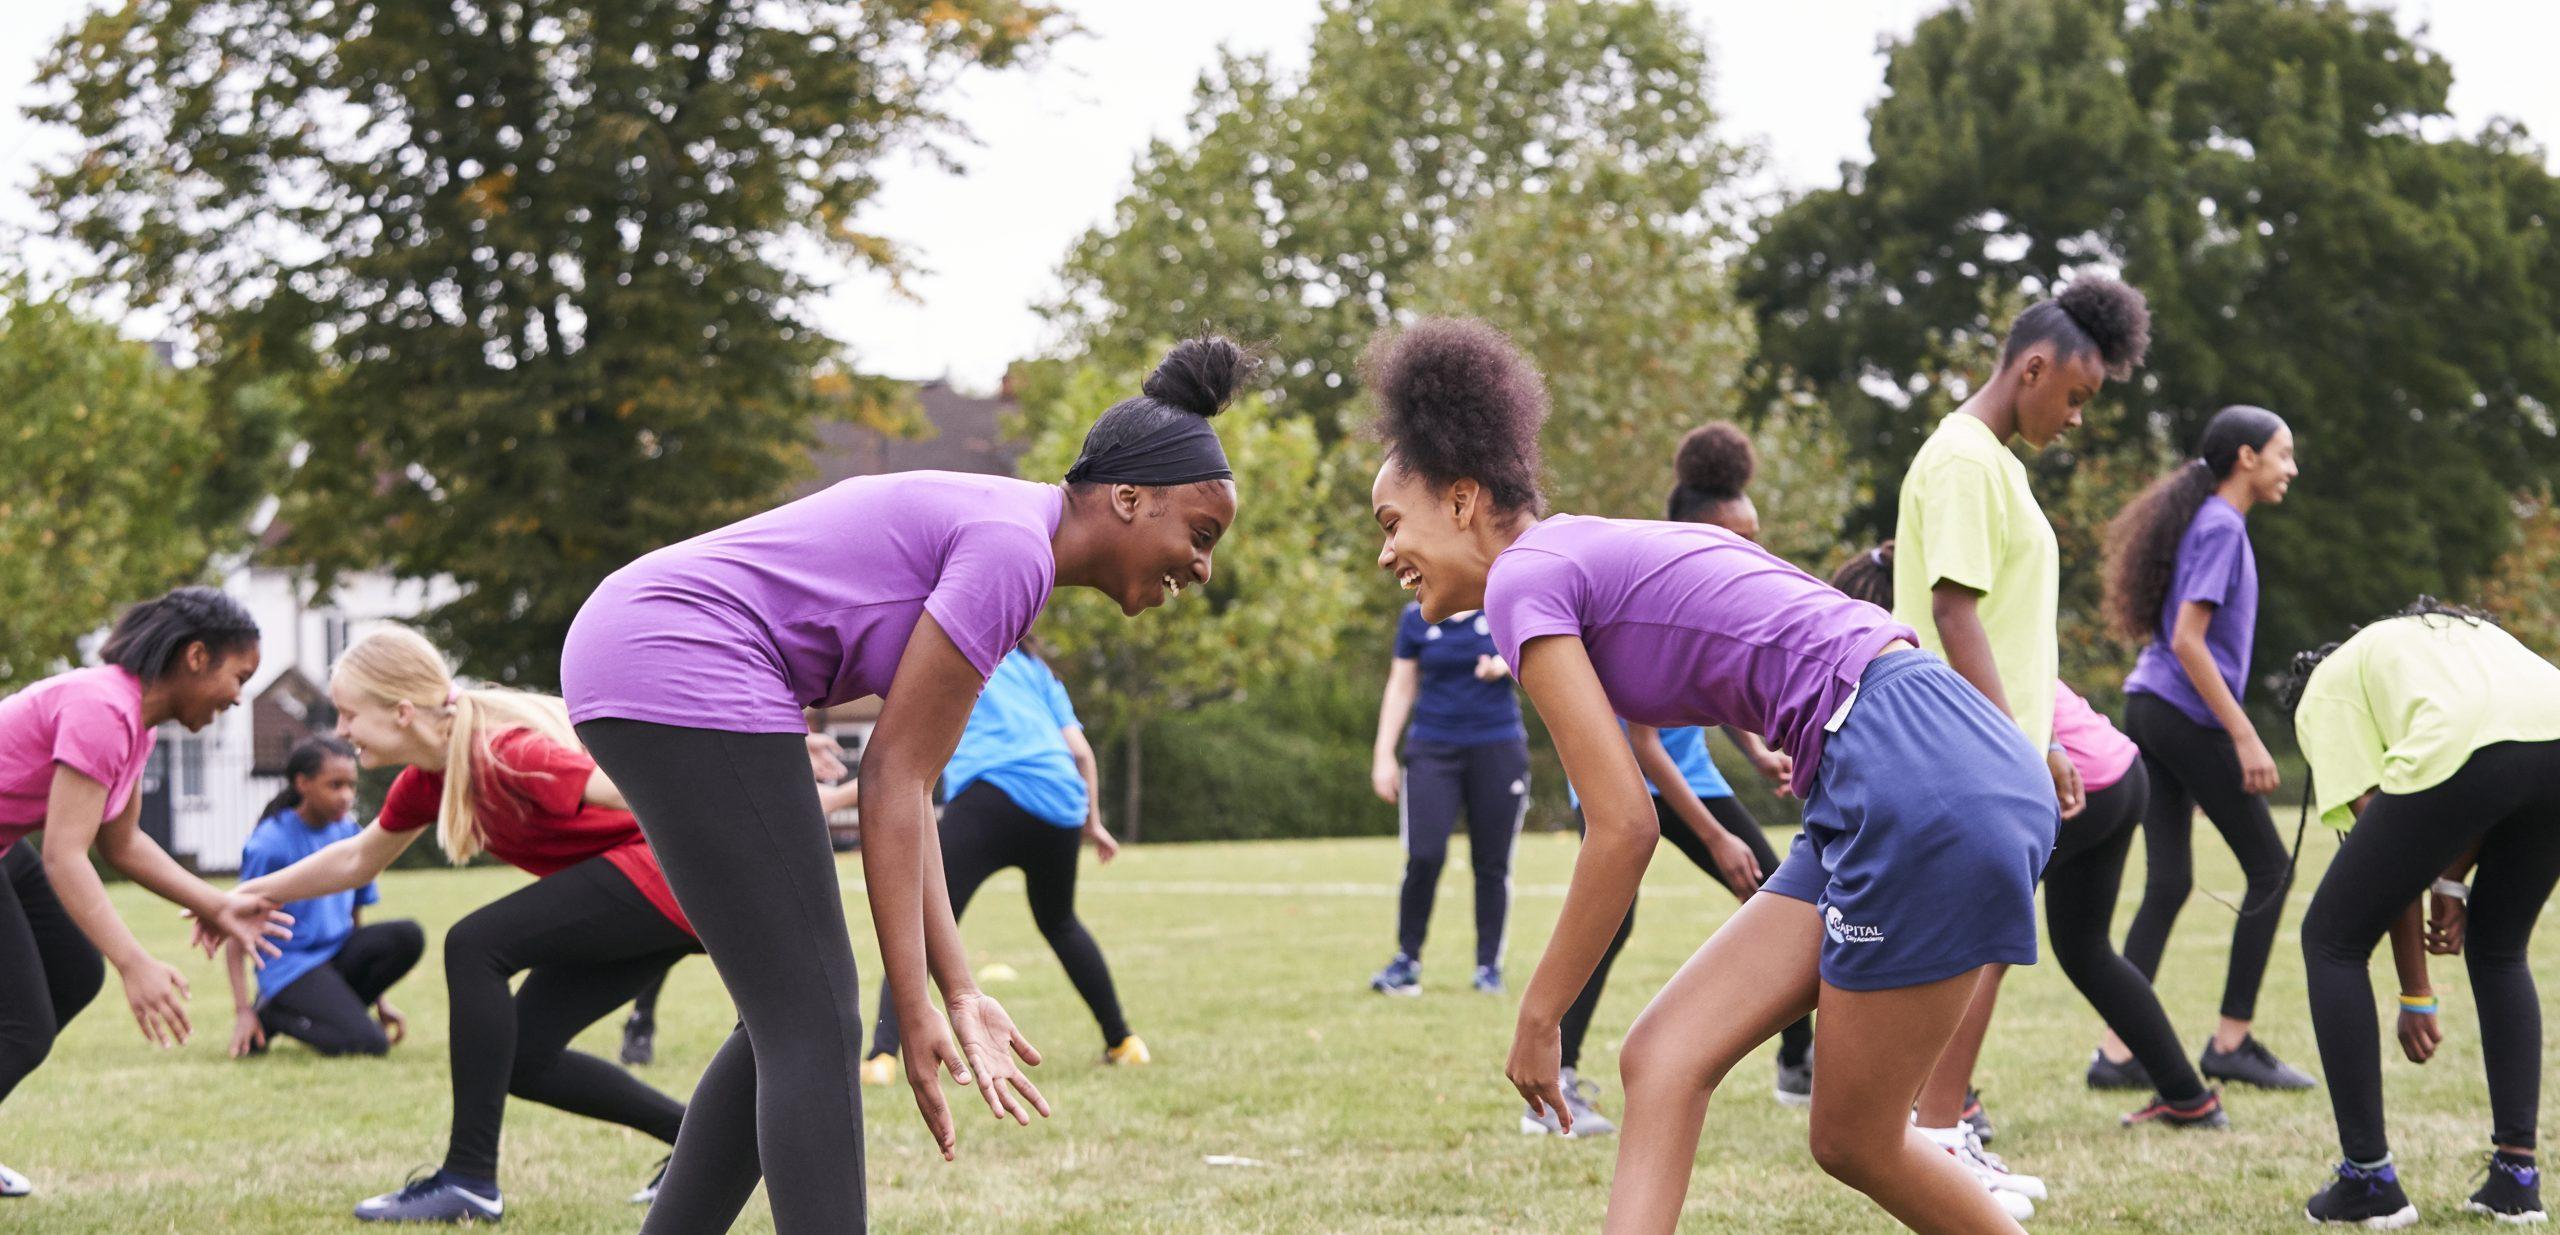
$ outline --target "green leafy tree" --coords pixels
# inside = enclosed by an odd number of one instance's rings
[[[1319,671],[1339,652],[1338,634],[1356,614],[1375,611],[1383,594],[1381,576],[1370,566],[1376,548],[1330,499],[1345,487],[1342,471],[1359,465],[1349,446],[1325,443],[1306,419],[1279,417],[1267,397],[1254,393],[1239,399],[1215,422],[1237,476],[1238,518],[1215,552],[1211,583],[1133,620],[1113,602],[1087,589],[1063,589],[1052,601],[1039,628],[1101,737],[1116,741],[1122,781],[1120,825],[1134,837],[1141,826],[1146,735],[1157,722],[1213,701],[1233,699],[1290,675]],[[1087,366],[1058,381],[1055,394],[1027,406],[1026,419],[1037,427],[1017,470],[1026,477],[1061,477],[1077,456],[1084,432],[1103,411],[1137,388],[1136,378]]]
[[[1647,223],[1696,210],[1733,169],[1735,154],[1713,137],[1704,45],[1680,15],[1648,0],[1554,3],[1529,0],[1327,0],[1302,77],[1279,73],[1264,58],[1228,56],[1201,79],[1185,136],[1149,148],[1112,220],[1080,240],[1064,264],[1064,295],[1051,309],[1075,355],[1119,372],[1143,368],[1151,342],[1208,327],[1264,345],[1279,362],[1273,381],[1288,412],[1314,417],[1329,433],[1344,428],[1357,393],[1356,360],[1370,335],[1400,312],[1438,308],[1415,289],[1432,271],[1456,260],[1481,212],[1549,194],[1577,204],[1635,203],[1625,214]],[[1561,205],[1487,225],[1486,237],[1562,216]]]
[[[100,628],[122,606],[202,577],[214,553],[241,546],[245,519],[261,490],[253,481],[273,462],[274,427],[283,412],[271,390],[248,390],[218,413],[203,375],[171,368],[149,346],[120,337],[108,324],[81,315],[61,299],[32,296],[22,285],[0,285],[0,390],[7,390],[7,415],[0,419],[0,571],[0,692],[24,685],[75,654],[79,638]]]
[[[1887,95],[1869,112],[1874,160],[1769,219],[1739,272],[1741,296],[1754,308],[1766,378],[1811,400],[1840,432],[1869,491],[1868,529],[1889,525],[1901,473],[1921,438],[1982,373],[1941,359],[1989,346],[2016,303],[2085,271],[2117,269],[2151,298],[2155,342],[2147,374],[2106,391],[2072,451],[2127,461],[2111,491],[2189,447],[2214,409],[2238,401],[2274,407],[2296,426],[2304,471],[2287,505],[2252,519],[2265,583],[2257,660],[2265,666],[2422,591],[2465,595],[2510,541],[2511,493],[2548,479],[2560,458],[2552,408],[2560,403],[2560,249],[2548,237],[2560,192],[2539,151],[2509,127],[2450,137],[2450,65],[2380,11],[2309,0],[1972,0],[1929,17],[1888,50]],[[2039,481],[2067,481],[2077,460],[2067,453],[2040,462]]]
[[[220,382],[289,381],[304,403],[308,454],[285,495],[295,552],[324,569],[385,566],[407,577],[449,575],[466,589],[434,622],[475,673],[534,685],[553,681],[565,626],[599,578],[640,553],[762,508],[803,468],[812,422],[829,414],[897,420],[895,409],[827,372],[835,346],[805,316],[813,284],[778,256],[794,245],[824,261],[902,270],[898,251],[852,225],[891,153],[935,152],[953,127],[939,105],[961,71],[1007,65],[1044,45],[1060,25],[1049,7],[1010,0],[838,4],[816,0],[405,4],[287,0],[140,0],[89,16],[58,42],[39,74],[50,96],[33,114],[74,129],[84,147],[37,188],[63,233],[95,254],[102,282],[132,302],[166,306],[199,333]]]

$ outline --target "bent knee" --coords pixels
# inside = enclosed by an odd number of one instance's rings
[[[1824,1118],[1817,1107],[1808,1134],[1808,1147],[1818,1166],[1834,1179],[1865,1192],[1882,1171],[1901,1159],[1902,1141],[1910,1134],[1906,1126],[1889,1123],[1870,1127],[1845,1118]]]
[[[1731,1059],[1719,1059],[1693,1035],[1678,1034],[1640,1015],[1629,1031],[1620,1050],[1618,1064],[1622,1091],[1630,1093],[1659,1092],[1712,1092],[1733,1064]]]

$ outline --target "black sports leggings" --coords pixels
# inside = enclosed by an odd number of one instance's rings
[[[739,1011],[741,1021],[698,1082],[665,1182],[642,1227],[643,1235],[694,1235],[727,1230],[763,1178],[778,1235],[863,1230],[867,1223],[859,1080],[860,990],[832,851],[800,733],[747,734],[600,718],[577,726],[581,739],[630,804]]]
[[[2114,948],[2110,937],[2125,861],[2149,796],[2144,764],[2136,760],[2119,781],[2089,796],[2081,814],[2061,822],[2056,847],[2043,876],[2051,950],[2065,975],[2124,1042],[2166,1099],[2184,1103],[2202,1097],[2207,1091],[2182,1048],[2150,982],[2141,971]]]
[[[2370,956],[2391,925],[2461,855],[2478,845],[2464,952],[2473,992],[2491,1104],[2493,1144],[2521,1147],[2535,1146],[2542,1056],[2541,1011],[2527,953],[2534,924],[2560,877],[2560,741],[2496,744],[2479,749],[2452,777],[2429,789],[2406,795],[2378,794],[2359,818],[2323,877],[2301,926],[2313,1023],[2344,1154],[2352,1162],[2373,1162],[2387,1155],[2376,1009],[2368,971]]]
[[[567,1049],[577,1034],[614,1011],[676,960],[697,949],[694,940],[661,913],[618,868],[600,855],[541,879],[464,916],[447,932],[444,955],[450,1005],[453,1126],[445,1169],[469,1177],[495,1180],[505,1099],[511,1094],[579,1115],[626,1126],[672,1144],[683,1120],[684,1106],[607,1060]],[[510,993],[509,982],[525,973],[520,989]]]
[[[1465,745],[1407,739],[1400,795],[1400,829],[1408,858],[1401,889],[1398,919],[1398,946],[1407,957],[1420,958],[1450,839],[1462,814],[1467,824],[1475,886],[1476,964],[1487,967],[1501,964],[1509,908],[1511,857],[1527,806],[1529,761],[1525,739]]]
[[[2143,819],[2147,864],[2145,892],[2122,951],[2147,980],[2155,977],[2168,936],[2192,888],[2191,827],[2193,812],[2199,806],[2230,846],[2246,877],[2245,913],[2235,924],[2220,1014],[2238,1020],[2251,1020],[2289,885],[2290,859],[2263,797],[2244,791],[2235,744],[2226,731],[2197,724],[2165,699],[2139,692],[2127,695],[2125,732],[2139,746],[2150,783],[2150,802]]]
[[[258,1016],[267,1035],[299,1038],[323,1055],[384,1055],[389,1049],[388,1037],[371,1014],[372,1005],[413,968],[423,955],[426,936],[415,921],[396,920],[358,926],[329,960],[268,997]]]
[[[938,828],[949,899],[956,919],[985,880],[1006,867],[1022,868],[1032,918],[1098,1022],[1106,1048],[1117,1046],[1129,1035],[1107,965],[1096,942],[1075,914],[1075,890],[1082,835],[1080,828],[1058,826],[1025,811],[999,787],[979,780],[945,805]],[[896,1013],[885,980],[881,985],[871,1054],[896,1054],[900,1038]]]
[[[99,993],[104,977],[103,960],[54,896],[36,849],[22,839],[0,857],[0,1101],[45,1060],[58,1034]]]
[[[1578,1069],[1581,1049],[1611,968],[1631,935],[1635,916],[1635,904],[1631,902],[1626,916],[1585,986],[1561,1018],[1561,1066]],[[1750,847],[1761,868],[1763,881],[1773,875],[1781,862],[1756,818],[1733,796],[1702,799],[1711,816],[1730,833]],[[1704,840],[1676,815],[1667,802],[1658,795],[1653,798],[1659,830],[1668,841],[1721,887],[1723,882]],[[1812,1042],[1812,1021],[1809,1015],[1785,1027],[1780,1034],[1780,1057],[1791,1065],[1802,1061]],[[1577,832],[1585,827],[1577,810]]]

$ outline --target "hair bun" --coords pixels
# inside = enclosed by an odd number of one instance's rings
[[[2150,314],[2142,292],[2114,278],[2094,277],[2075,280],[2054,297],[2056,304],[2094,343],[2110,376],[2122,380],[2144,362],[2150,340]]]
[[[1735,424],[1719,421],[1694,429],[1682,439],[1675,457],[1675,479],[1680,485],[1721,498],[1737,497],[1751,480],[1756,470],[1756,454],[1750,440]]]
[[[1206,335],[1177,343],[1142,384],[1142,392],[1151,400],[1204,417],[1214,417],[1230,402],[1239,388],[1258,366],[1253,357],[1234,341],[1221,336]]]

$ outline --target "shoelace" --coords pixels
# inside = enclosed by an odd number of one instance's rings
[[[425,1166],[413,1169],[405,1184],[395,1196],[398,1201],[407,1201],[415,1199],[432,1191],[439,1186],[440,1167]]]
[[[2497,1173],[2503,1172],[2520,1186],[2529,1189],[2538,1187],[2538,1167],[2528,1166],[2517,1166],[2504,1161],[2493,1151],[2485,1156],[2478,1179],[2483,1186]]]
[[[1593,1108],[1601,1092],[1599,1083],[1577,1076],[1570,1087],[1568,1096],[1585,1108]]]

